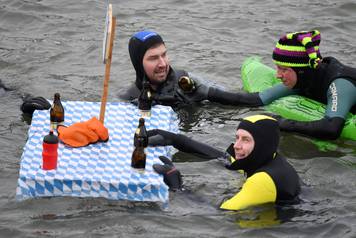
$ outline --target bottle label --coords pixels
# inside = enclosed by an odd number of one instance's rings
[[[151,111],[149,110],[140,110],[141,115],[143,118],[147,118],[151,117]]]
[[[50,125],[50,129],[54,131],[57,130],[58,123],[56,122],[51,122]]]

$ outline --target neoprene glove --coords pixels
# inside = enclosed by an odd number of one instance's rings
[[[151,146],[155,147],[156,146],[164,146],[173,145],[173,143],[177,135],[177,134],[159,129],[151,129],[153,130],[148,130],[147,133],[149,140],[149,141],[148,145]]]
[[[263,113],[263,114],[271,117],[277,120],[279,125],[280,130],[287,131],[293,131],[294,127],[294,124],[299,122],[296,121],[284,118],[281,116],[276,114],[268,113]]]
[[[41,97],[36,97],[28,96],[23,99],[23,102],[21,106],[21,111],[24,113],[32,115],[35,110],[48,110],[51,106],[51,105],[45,98]]]
[[[171,160],[166,157],[160,155],[159,159],[163,162],[163,166],[162,164],[155,164],[153,165],[153,169],[159,174],[163,175],[165,184],[168,186],[171,191],[176,191],[181,189],[183,184],[182,177],[180,171],[176,169]]]
[[[281,131],[294,132],[306,135],[320,139],[325,140],[333,140],[337,139],[340,135],[342,131],[345,121],[343,118],[335,117],[331,118],[325,117],[319,120],[311,121],[298,121],[290,119],[286,119],[279,116],[273,116],[278,122]]]

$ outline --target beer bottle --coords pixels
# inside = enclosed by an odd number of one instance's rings
[[[131,167],[137,169],[141,169],[141,170],[145,169],[146,163],[146,155],[144,147],[144,143],[142,139],[140,137],[137,141],[137,146],[135,146],[135,148],[132,154],[131,163]]]
[[[147,81],[145,81],[143,85],[143,90],[142,88],[141,93],[138,99],[138,107],[143,118],[144,117],[149,117],[151,116],[151,112],[152,96],[149,82]]]
[[[135,147],[138,146],[139,141],[141,140],[144,148],[148,146],[148,138],[147,131],[145,125],[145,120],[144,118],[140,118],[139,120],[139,124],[135,132],[134,137],[134,145]]]
[[[178,83],[179,87],[186,93],[191,93],[195,91],[196,90],[195,83],[190,77],[187,76],[183,76],[179,78]]]
[[[64,123],[64,109],[61,102],[59,93],[55,93],[54,98],[54,100],[50,110],[50,116],[51,130],[56,130],[58,125],[63,125]]]

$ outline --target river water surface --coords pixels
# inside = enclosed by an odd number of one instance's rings
[[[165,209],[156,204],[121,202],[92,198],[67,198],[35,199],[17,202],[15,195],[22,151],[26,141],[29,125],[22,116],[19,107],[25,94],[40,95],[52,100],[54,92],[60,92],[63,100],[100,101],[104,69],[101,59],[102,42],[106,8],[106,1],[0,0],[0,79],[11,91],[0,91],[0,211],[0,237],[356,237],[356,141],[337,140],[326,149],[317,146],[313,140],[298,135],[282,133],[280,151],[297,170],[303,182],[302,202],[298,205],[281,207],[269,205],[249,209],[239,212],[228,212],[217,209],[222,200],[235,194],[243,182],[243,176],[224,169],[215,161],[207,161],[179,152],[174,157],[175,163],[184,176],[185,191],[170,194],[170,205]],[[121,1],[112,1],[117,23],[108,101],[118,101],[117,94],[133,82],[135,74],[128,55],[127,44],[130,36],[139,30],[150,29],[159,32],[165,40],[171,62],[174,67],[184,69],[232,90],[241,90],[240,67],[246,56],[259,55],[266,64],[272,66],[271,53],[277,39],[286,32],[303,30],[320,29],[322,37],[321,50],[323,56],[334,56],[347,64],[356,66],[356,2],[341,0],[294,1],[210,0],[141,0]],[[182,133],[221,149],[233,142],[237,118],[263,111],[263,109],[223,106],[211,103],[204,103],[180,113]]]

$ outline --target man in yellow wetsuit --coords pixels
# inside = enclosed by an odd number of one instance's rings
[[[220,151],[208,145],[191,139],[183,135],[173,133],[157,129],[148,131],[150,146],[160,146],[171,145],[183,152],[192,153],[210,158],[214,158],[222,161],[226,168],[233,170],[243,170],[247,178],[240,191],[234,196],[221,204],[221,209],[234,210],[243,209],[250,206],[268,203],[275,203],[294,202],[298,200],[298,195],[300,191],[299,177],[294,169],[277,151],[280,136],[278,122],[273,118],[263,115],[257,115],[244,118],[239,125],[236,132],[236,139],[235,143],[230,145],[226,152]],[[159,173],[164,175],[164,179],[168,186],[173,190],[180,189],[182,185],[182,180],[179,172],[167,158],[161,158],[164,164],[156,164],[152,167]]]

